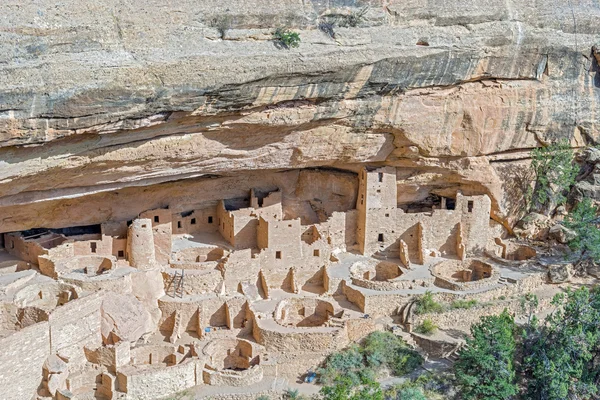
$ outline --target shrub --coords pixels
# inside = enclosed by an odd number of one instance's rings
[[[279,28],[274,32],[274,37],[281,45],[287,49],[299,47],[300,42],[300,38],[299,34],[288,29],[283,28]]]
[[[367,365],[375,370],[384,366],[390,369],[395,375],[399,376],[411,372],[420,366],[423,361],[422,357],[416,352],[408,347],[402,339],[395,335],[389,332],[373,332],[365,338],[363,351]]]
[[[476,306],[478,301],[474,299],[470,300],[458,299],[460,300],[456,300],[451,303],[451,308],[454,309],[470,309]]]
[[[287,389],[285,392],[285,397],[290,400],[298,400],[302,399],[302,397],[299,393],[299,390],[297,389]]]
[[[332,385],[322,387],[320,391],[320,399],[325,400],[384,400],[383,393],[378,382],[372,379],[366,379],[355,385],[348,377],[340,376],[335,379]]]
[[[414,308],[414,313],[418,315],[422,314],[433,313],[438,313],[443,311],[443,306],[433,299],[433,292],[427,291],[422,295],[418,296],[415,302]]]
[[[437,325],[435,325],[431,319],[426,319],[414,330],[418,333],[429,335],[433,334],[438,329]]]
[[[397,396],[396,398],[400,400],[427,400],[427,398],[424,393],[422,389],[412,387],[414,388],[405,388],[398,391]]]
[[[256,398],[258,399],[255,400],[270,400],[270,398],[266,395],[262,395]]]
[[[371,376],[375,373],[367,368],[364,368],[364,358],[360,349],[357,345],[353,345],[348,348],[339,352],[331,354],[326,360],[325,364],[325,368],[322,368],[318,371],[320,375],[319,379],[322,384],[333,384],[336,378],[343,375],[349,379],[354,384],[359,384],[365,376]]]

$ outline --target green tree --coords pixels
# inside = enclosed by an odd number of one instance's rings
[[[581,259],[590,258],[597,262],[600,262],[600,230],[598,226],[600,219],[598,216],[598,209],[593,206],[591,199],[585,198],[581,202],[576,205],[572,212],[568,214],[564,222],[566,227],[576,232],[577,236],[569,242],[569,246],[574,250],[581,252]]]
[[[532,162],[532,166],[535,176],[535,184],[532,199],[532,205],[533,209],[549,214],[555,207],[566,202],[566,194],[569,189],[575,182],[575,178],[580,168],[574,162],[574,153],[567,141],[560,141],[545,147],[540,147],[535,149],[531,152]]]
[[[552,303],[558,308],[544,319],[544,323],[536,324],[530,328],[524,342],[523,374],[528,391],[528,398],[546,400],[579,399],[588,399],[598,392],[600,381],[600,295],[597,290],[591,291],[584,287],[577,290],[567,292],[566,297],[562,294],[556,296]]]
[[[468,338],[465,346],[460,353],[459,359],[455,365],[455,370],[457,381],[461,389],[462,398],[467,400],[474,399],[510,399],[517,394],[516,374],[513,363],[516,348],[515,339],[516,326],[513,317],[505,310],[499,316],[486,316],[481,318],[480,322],[471,327],[472,338]]]

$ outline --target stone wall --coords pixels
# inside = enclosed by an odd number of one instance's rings
[[[135,400],[152,400],[176,393],[201,383],[197,378],[200,373],[196,370],[202,367],[195,360],[189,360],[173,366],[167,367],[160,365],[143,367],[129,366],[121,368],[118,372],[117,381],[119,390],[126,393],[126,399]]]
[[[0,392],[3,400],[21,400],[33,398],[42,380],[42,367],[47,357],[51,354],[50,337],[50,326],[48,322],[42,322],[30,326],[8,336],[0,339]]]
[[[98,293],[72,301],[56,309],[50,314],[49,318],[51,342],[51,352],[69,357],[69,363],[73,365],[82,365],[86,360],[83,347],[96,348],[102,344],[101,329],[101,314],[100,310],[102,303],[102,295]]]

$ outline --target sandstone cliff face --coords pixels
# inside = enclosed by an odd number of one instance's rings
[[[600,39],[600,5],[594,0],[557,0],[551,3],[510,1],[500,2],[451,0],[367,1],[318,0],[180,1],[175,5],[157,1],[98,1],[84,5],[77,0],[24,2],[5,0],[0,8],[0,231],[97,223],[113,218],[130,218],[144,209],[165,205],[165,196],[174,204],[217,200],[258,185],[285,187],[288,201],[307,205],[325,191],[353,187],[352,177],[340,178],[364,165],[397,165],[400,203],[418,202],[430,194],[489,193],[496,220],[511,223],[515,218],[524,185],[529,148],[563,137],[577,147],[600,139],[600,57],[593,47]],[[335,40],[316,27],[329,14],[347,14],[369,7],[357,27],[335,28]],[[301,47],[290,50],[279,49],[271,39],[274,27],[291,26],[301,35]],[[340,209],[355,200],[350,190],[341,190]],[[305,169],[312,179],[298,179],[298,170]]]

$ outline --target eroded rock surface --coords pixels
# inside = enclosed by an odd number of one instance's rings
[[[126,213],[112,207],[117,197],[121,208],[133,208],[130,198],[151,197],[183,179],[203,185],[202,177],[217,177],[223,187],[232,179],[253,180],[252,172],[326,167],[354,171],[363,164],[392,165],[408,172],[398,175],[400,203],[422,201],[431,193],[486,193],[491,196],[494,218],[506,224],[516,222],[529,148],[562,137],[578,147],[598,138],[600,89],[597,46],[600,9],[593,0],[557,1],[551,6],[513,1],[494,3],[431,0],[404,2],[360,1],[353,10],[345,2],[253,1],[182,1],[167,7],[136,0],[126,3],[102,0],[83,7],[75,0],[58,3],[47,0],[30,4],[12,0],[0,4],[0,207],[2,232],[41,226],[67,226],[65,219],[85,215],[85,223],[96,223],[111,214]],[[319,17],[336,12],[347,13],[369,6],[364,19],[355,28],[337,28],[335,41],[316,28]],[[272,39],[273,28],[288,25],[301,34],[301,47],[289,51],[278,49]],[[100,216],[86,215],[86,202],[101,201]],[[129,210],[130,216],[157,205],[152,204]],[[227,21],[226,29],[219,33],[220,21]]]

